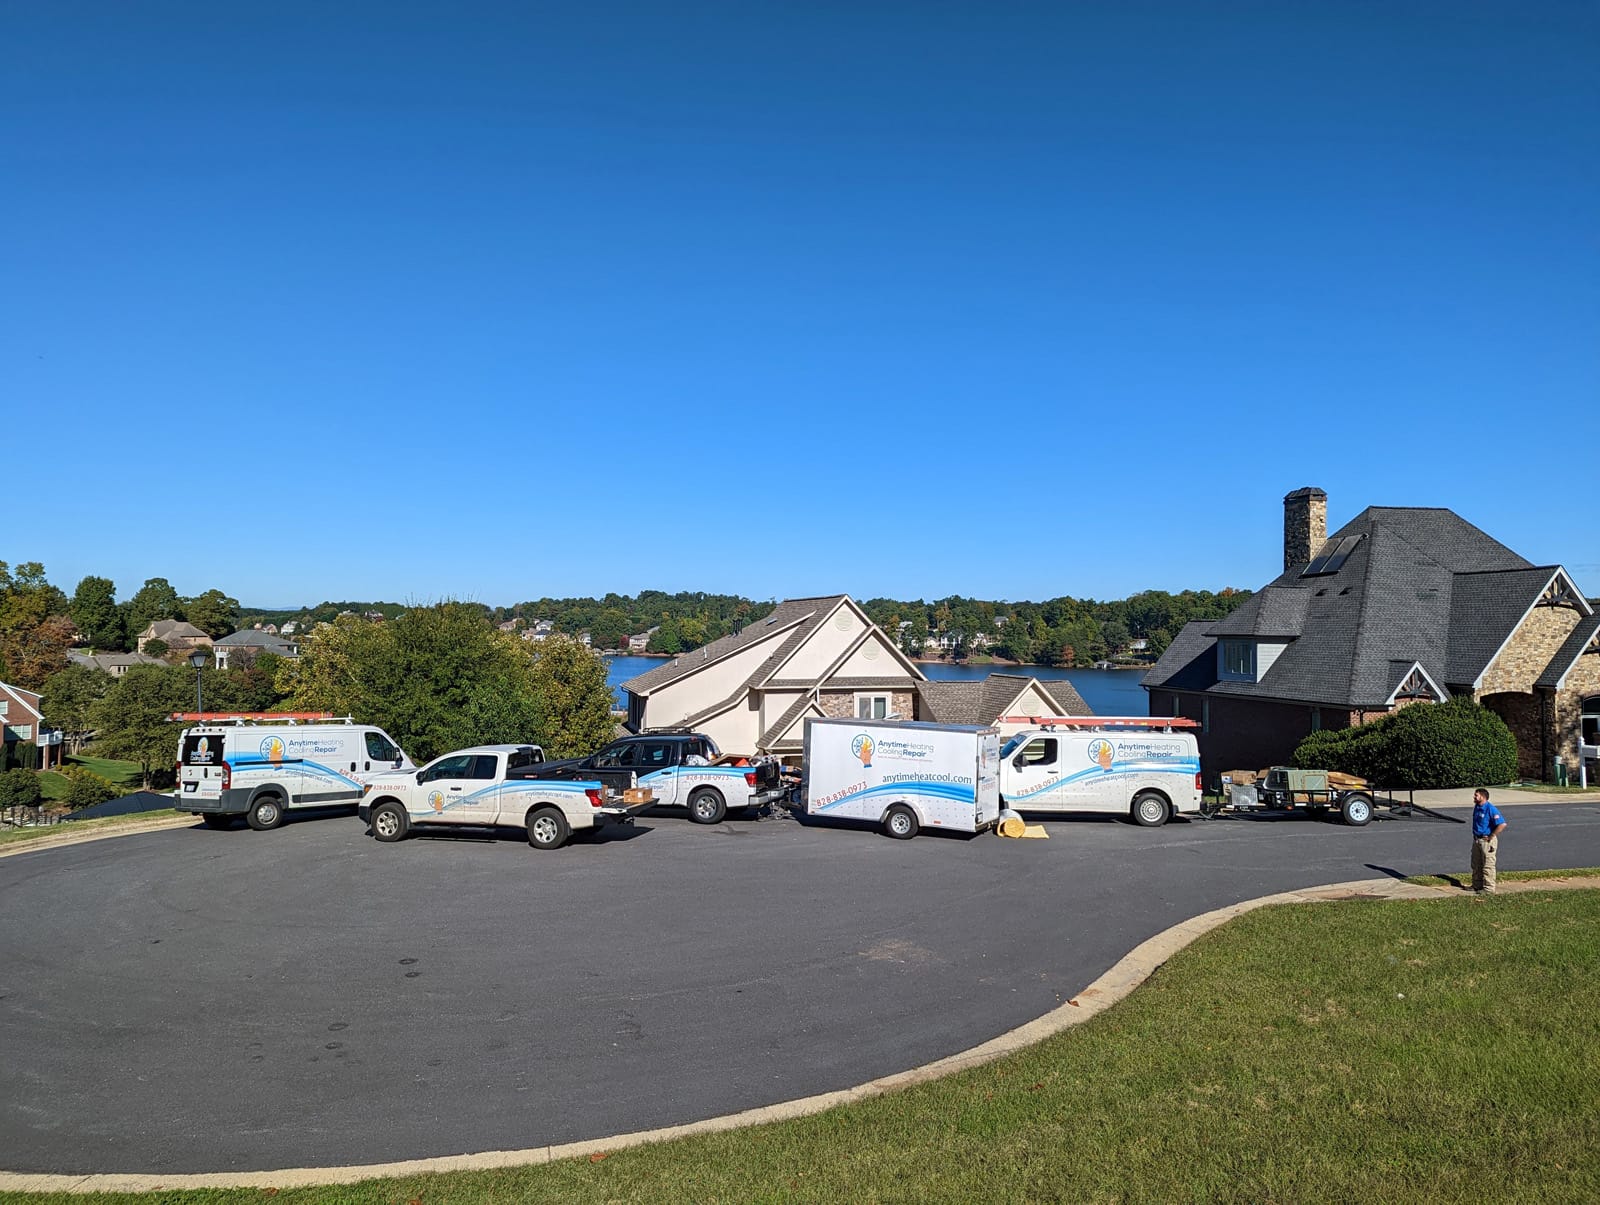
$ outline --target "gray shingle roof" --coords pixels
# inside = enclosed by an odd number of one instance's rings
[[[991,725],[1003,716],[1031,681],[1035,681],[1056,706],[1054,713],[1064,715],[1093,715],[1091,711],[1070,682],[1063,680],[1037,680],[1024,675],[992,673],[986,679],[971,681],[928,681],[918,684],[918,692],[924,702],[928,717],[942,723]]]
[[[1302,578],[1304,566],[1294,565],[1236,613],[1222,621],[1190,623],[1142,680],[1144,686],[1353,707],[1380,707],[1395,690],[1395,663],[1419,663],[1441,688],[1472,682],[1550,578],[1553,569],[1539,569],[1446,509],[1368,508],[1328,538],[1328,546],[1347,536],[1365,535],[1336,573]],[[1215,641],[1223,635],[1287,644],[1258,682],[1217,681]]]
[[[1213,633],[1218,636],[1295,637],[1301,633],[1313,589],[1309,586],[1272,586],[1258,592],[1216,625]]]
[[[718,639],[700,649],[679,656],[624,683],[622,689],[638,694],[647,693],[785,630],[794,629],[790,638],[783,643],[749,681],[758,682],[772,672],[793,649],[824,620],[845,596],[835,595],[783,601],[769,615],[746,625],[741,631]]]
[[[758,749],[771,750],[782,734],[794,723],[797,718],[813,705],[813,698],[808,694],[802,696],[783,713],[758,739]]]
[[[214,648],[257,648],[275,652],[283,651],[293,647],[295,642],[259,630],[247,629],[229,635],[214,642]]]
[[[1569,637],[1536,682],[1536,686],[1553,690],[1559,688],[1561,681],[1600,632],[1600,612],[1580,621]]]
[[[1456,575],[1453,585],[1451,604],[1449,661],[1446,672],[1450,683],[1469,686],[1481,674],[1556,572],[1553,567]]]

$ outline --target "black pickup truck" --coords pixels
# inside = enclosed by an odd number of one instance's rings
[[[510,778],[599,780],[613,790],[644,786],[654,791],[654,804],[687,806],[692,821],[711,825],[722,821],[730,809],[749,811],[785,794],[777,761],[722,758],[710,738],[698,733],[638,735],[615,740],[587,758],[539,763],[512,771]]]

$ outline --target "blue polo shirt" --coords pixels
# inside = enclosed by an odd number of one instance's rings
[[[1482,803],[1475,802],[1472,815],[1472,825],[1474,838],[1490,837],[1494,829],[1505,822],[1504,817],[1490,800]]]

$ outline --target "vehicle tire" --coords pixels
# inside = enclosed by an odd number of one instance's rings
[[[284,811],[281,797],[271,794],[267,794],[258,797],[251,805],[247,814],[247,822],[249,827],[257,831],[267,831],[280,826],[284,820]]]
[[[216,830],[231,829],[234,817],[228,814],[204,814],[200,817],[206,828]]]
[[[1170,817],[1171,811],[1168,801],[1158,793],[1147,790],[1136,795],[1132,801],[1130,811],[1132,818],[1138,825],[1148,827],[1158,827],[1166,823]]]
[[[409,815],[397,802],[387,801],[378,805],[371,814],[370,825],[373,836],[378,841],[388,843],[399,841],[406,836],[409,828]]]
[[[915,813],[909,806],[898,804],[890,808],[884,818],[883,825],[886,835],[897,840],[909,840],[917,835],[920,825]]]
[[[726,816],[727,810],[725,802],[720,793],[711,788],[699,788],[691,794],[688,803],[690,819],[696,823],[708,825],[720,823]]]
[[[1353,793],[1344,797],[1340,803],[1340,813],[1342,821],[1347,825],[1359,827],[1369,823],[1373,814],[1373,801],[1368,795]]]
[[[544,806],[531,811],[527,817],[526,824],[529,843],[536,849],[551,850],[559,848],[567,842],[571,834],[570,826],[559,809],[549,806]]]

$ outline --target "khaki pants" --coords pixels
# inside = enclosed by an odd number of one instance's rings
[[[1496,865],[1498,837],[1492,835],[1488,837],[1474,838],[1472,852],[1472,885],[1474,890],[1492,892],[1496,891]]]

